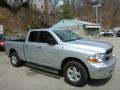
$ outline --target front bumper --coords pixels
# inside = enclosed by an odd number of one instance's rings
[[[111,56],[113,57],[107,61],[103,63],[96,63],[98,64],[94,63],[91,63],[92,68],[89,69],[90,78],[93,79],[103,79],[107,78],[111,76],[114,70],[116,62],[116,60],[115,56]],[[94,67],[94,68],[93,69],[93,67]]]

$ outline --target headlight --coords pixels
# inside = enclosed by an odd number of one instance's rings
[[[96,53],[98,54],[91,55],[88,59],[87,61],[90,62],[96,63],[100,63],[104,61],[105,57],[105,54],[103,53]]]

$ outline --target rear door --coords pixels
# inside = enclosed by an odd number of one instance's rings
[[[38,62],[38,56],[40,56],[42,51],[41,50],[40,48],[39,50],[39,43],[37,43],[38,35],[39,35],[38,31],[34,31],[30,32],[30,34],[28,38],[28,41],[25,42],[24,50],[25,52],[26,60],[32,62]]]

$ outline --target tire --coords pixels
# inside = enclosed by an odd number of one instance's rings
[[[18,52],[13,52],[12,54],[11,52],[10,59],[12,66],[17,67],[19,67],[23,65],[23,61],[21,60],[20,59],[17,53]]]
[[[67,63],[64,67],[63,73],[65,81],[69,84],[74,86],[81,87],[85,85],[88,79],[88,75],[87,71],[84,66],[80,63],[75,61],[71,61]]]

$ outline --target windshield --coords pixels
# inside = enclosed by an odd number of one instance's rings
[[[73,32],[69,30],[56,30],[52,31],[61,39],[61,41],[65,42],[77,40],[82,38],[81,37]]]

